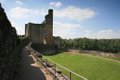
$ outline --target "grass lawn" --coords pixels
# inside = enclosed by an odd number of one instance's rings
[[[65,52],[59,54],[46,56],[51,59],[57,63],[77,73],[85,77],[89,80],[120,80],[120,62],[118,61],[114,61],[116,60],[102,58],[93,56],[86,54],[85,55],[81,54],[73,54]]]

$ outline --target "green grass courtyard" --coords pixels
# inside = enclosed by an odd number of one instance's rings
[[[74,54],[67,52],[63,52],[55,55],[51,55],[47,56],[48,58],[61,65],[73,71],[78,74],[83,76],[89,80],[120,80],[120,61],[113,60],[111,59],[98,57],[86,54]],[[75,80],[80,80],[76,78]]]

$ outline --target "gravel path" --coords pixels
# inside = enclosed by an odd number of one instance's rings
[[[19,78],[18,76],[19,80],[47,80],[44,74],[37,65],[34,61],[31,55],[29,55],[27,51],[24,49],[23,48],[21,59],[20,65]]]

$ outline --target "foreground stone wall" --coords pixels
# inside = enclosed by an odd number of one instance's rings
[[[0,80],[15,80],[17,75],[17,69],[18,65],[17,64],[19,60],[20,52],[20,41],[18,37],[17,36],[15,28],[11,26],[11,24],[8,19],[5,12],[4,13],[4,9],[1,7],[1,3],[0,6]]]

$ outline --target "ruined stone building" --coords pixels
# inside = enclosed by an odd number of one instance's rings
[[[49,8],[48,13],[45,17],[45,20],[40,24],[31,23],[25,24],[25,36],[32,42],[36,43],[47,44],[49,45],[53,44],[53,11],[54,10],[50,9]]]

